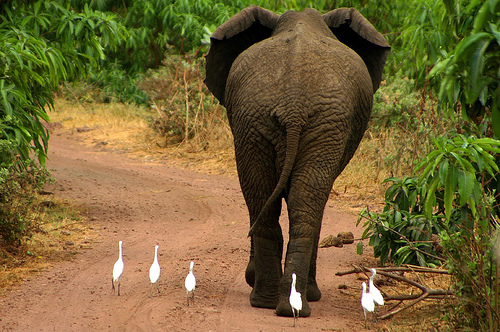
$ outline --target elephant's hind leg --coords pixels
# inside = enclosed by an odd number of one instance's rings
[[[251,243],[250,256],[245,273],[245,279],[248,285],[253,288],[255,284],[255,249],[253,236],[251,236]],[[283,249],[283,239],[281,227],[278,224],[274,231],[275,231],[275,238],[278,243],[277,253],[280,261],[281,266],[281,261]],[[280,273],[281,276],[281,270]]]
[[[262,217],[267,221],[263,223],[262,227],[256,228],[252,240],[254,248],[254,257],[251,256],[246,272],[247,281],[253,276],[254,280],[253,289],[250,295],[250,301],[252,306],[264,308],[276,308],[279,295],[279,285],[282,275],[282,265],[283,239],[281,227],[278,221],[281,208],[281,202],[279,199],[274,205],[268,213]]]
[[[276,308],[279,292],[279,284],[282,274],[283,235],[279,221],[281,210],[281,198],[274,202],[266,214],[262,216],[262,221],[252,234],[250,258],[245,274],[246,281],[253,289],[250,295],[250,301],[253,307]],[[275,154],[268,152],[275,150],[269,141],[259,135],[257,130],[253,129],[252,124],[248,124],[242,127],[233,126],[235,141],[235,152],[241,188],[249,211],[251,227],[254,223],[274,189],[278,180],[278,176],[275,167],[276,163]]]
[[[275,309],[278,302],[279,294],[279,283],[282,275],[281,266],[281,258],[277,254],[279,251],[279,243],[274,239],[270,239],[258,236],[254,236],[255,246],[255,283],[250,296],[250,302],[252,306],[257,307]]]
[[[296,287],[297,291],[301,293],[302,304],[302,308],[299,312],[300,317],[309,317],[311,310],[306,296],[307,292],[307,280],[309,265],[309,260],[311,253],[311,247],[312,238],[305,237],[297,238],[295,237],[290,239],[288,244],[285,265],[285,271],[280,284],[280,291],[278,303],[276,310],[276,314],[279,316],[292,317],[293,315],[292,309],[289,303],[289,299],[291,284],[291,277],[292,273],[296,273],[297,277],[297,283]]]

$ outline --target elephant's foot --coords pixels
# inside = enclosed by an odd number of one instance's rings
[[[250,302],[253,307],[265,308],[274,309],[276,308],[278,301],[278,293],[272,294],[264,294],[257,292],[255,288],[251,291],[250,298]]]
[[[245,278],[248,285],[253,288],[255,283],[255,262],[253,258],[250,258],[250,260],[247,266],[245,273]]]
[[[312,282],[308,283],[307,290],[307,301],[318,301],[320,300],[322,295],[320,290],[315,280]]]
[[[289,317],[293,317],[292,309],[290,304],[289,301],[289,296],[282,296],[279,301],[277,306],[276,307],[276,313],[278,316]],[[299,313],[299,317],[306,317],[310,316],[311,312],[311,310],[307,301],[303,298],[302,299],[302,309]]]

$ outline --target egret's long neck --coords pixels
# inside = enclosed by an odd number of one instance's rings
[[[122,259],[122,246],[120,242],[119,249],[119,258]]]
[[[155,247],[155,254],[154,261],[157,262],[158,260],[158,256],[157,258],[158,252],[158,247]]]

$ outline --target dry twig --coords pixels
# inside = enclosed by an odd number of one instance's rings
[[[420,289],[422,293],[413,295],[396,295],[384,297],[385,301],[389,301],[394,300],[400,302],[394,306],[385,314],[379,317],[381,319],[386,319],[410,307],[427,298],[442,298],[447,296],[454,295],[454,291],[441,289],[431,289],[419,283],[399,275],[394,274],[390,272],[404,272],[450,274],[447,270],[407,265],[405,267],[381,268],[376,269],[378,274],[409,284]],[[354,266],[354,269],[347,271],[340,271],[335,274],[339,276],[356,273],[362,273],[369,272],[370,268],[362,266]],[[414,300],[409,304],[397,309],[396,309],[404,300]]]

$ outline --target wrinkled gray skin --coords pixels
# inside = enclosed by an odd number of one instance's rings
[[[372,106],[373,94],[379,85],[384,64],[390,48],[384,38],[355,9],[341,8],[321,16],[316,10],[308,9],[301,12],[289,11],[280,16],[259,7],[251,6],[239,13],[218,28],[212,36],[206,66],[207,72],[206,85],[226,108],[234,139],[237,167],[241,187],[250,215],[251,254],[246,273],[246,281],[253,289],[250,296],[250,303],[255,307],[274,308],[279,316],[292,316],[289,298],[292,272],[297,274],[297,289],[302,295],[303,305],[299,316],[309,316],[311,311],[308,302],[320,300],[321,293],[316,282],[316,261],[323,211],[334,181],[351,159],[366,129]],[[287,202],[289,220],[289,242],[282,272],[283,236],[279,221],[283,197]]]

